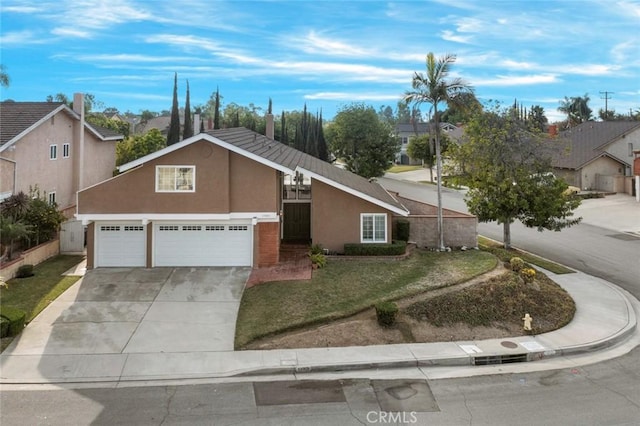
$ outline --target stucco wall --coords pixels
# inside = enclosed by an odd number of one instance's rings
[[[581,169],[581,181],[582,189],[608,191],[613,191],[613,187],[608,185],[614,180],[614,176],[624,176],[624,171],[623,167],[619,162],[607,157],[601,157],[590,163]],[[601,177],[599,179],[597,175],[606,176],[611,176],[610,181]]]
[[[312,205],[311,209],[312,233],[312,244],[320,244],[323,248],[340,253],[344,252],[344,243],[360,243],[360,213],[384,213],[388,214],[387,225],[387,242],[391,242],[392,221],[389,212],[381,207],[339,190],[316,180],[312,180]]]
[[[0,270],[0,275],[6,280],[14,278],[19,267],[26,264],[37,265],[45,260],[57,255],[60,253],[60,244],[58,239],[53,240],[39,245],[21,253],[20,257],[11,261],[10,263],[4,264]]]
[[[632,166],[634,157],[632,151],[640,149],[640,129],[638,129],[608,145],[603,147],[605,151],[628,164],[628,165]],[[626,175],[631,175],[632,171],[632,167],[629,167],[622,173]],[[631,148],[630,150],[629,144],[631,144]]]
[[[78,134],[79,122],[64,112],[60,112],[30,132],[8,149],[2,153],[2,157],[14,160],[17,164],[15,175],[16,179],[15,192],[29,193],[31,187],[38,187],[42,196],[52,192],[56,192],[56,201],[61,210],[76,204],[76,192],[78,188],[78,173],[79,159],[78,138],[73,136]],[[115,166],[115,141],[99,141],[97,137],[85,129],[84,186],[89,186],[111,177]],[[0,161],[1,192],[14,190],[14,164],[7,161]],[[50,160],[50,145],[57,145],[57,159]],[[69,143],[69,158],[63,158],[63,145]]]
[[[205,141],[200,141],[158,158],[143,165],[79,193],[79,213],[207,213],[252,212],[277,212],[275,197],[277,182],[276,172],[270,168],[251,160],[243,160],[227,150]],[[196,165],[195,192],[189,193],[155,193],[155,171],[157,165]]]

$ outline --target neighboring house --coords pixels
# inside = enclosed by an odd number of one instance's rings
[[[632,179],[633,151],[640,148],[640,122],[606,121],[608,122],[586,122],[560,133],[557,139],[558,150],[552,163],[557,176],[561,177],[569,184],[585,190],[594,190],[612,192],[632,193]]]
[[[408,145],[411,138],[427,134],[429,130],[429,123],[418,123],[414,126],[411,122],[406,124],[397,124],[395,127],[395,134],[398,138],[400,142],[400,150],[396,156],[396,162],[399,164],[421,164],[421,160],[415,160],[410,157],[407,152]],[[443,134],[445,134],[454,141],[460,141],[463,135],[463,129],[447,122],[439,124]]]
[[[82,94],[75,94],[74,101],[81,111],[74,111],[63,103],[43,102],[19,102],[7,101],[0,103],[0,198],[4,199],[21,191],[28,194],[31,188],[38,188],[41,194],[51,202],[55,202],[63,212],[71,210],[71,215],[75,210],[77,191],[98,183],[112,176],[115,168],[115,145],[124,137],[110,130],[89,124],[84,121],[83,98]]]
[[[344,243],[391,243],[393,216],[408,216],[408,210],[378,184],[273,140],[273,120],[271,116],[266,137],[244,128],[219,129],[199,134],[120,167],[122,174],[79,192],[77,218],[88,226],[87,267],[130,266],[148,267],[169,266],[265,266],[279,263],[280,243],[312,243],[334,252],[344,252]]]

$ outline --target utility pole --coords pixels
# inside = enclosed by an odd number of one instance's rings
[[[605,100],[605,116],[604,114],[605,120],[608,118],[608,100],[612,98],[609,95],[613,94],[615,92],[601,91],[599,93],[605,96],[600,96],[602,97],[600,98]]]

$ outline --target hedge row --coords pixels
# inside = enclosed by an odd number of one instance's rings
[[[26,316],[25,312],[16,308],[6,306],[1,308],[0,315],[0,337],[14,336],[20,333],[23,329],[25,324]]]
[[[406,241],[395,241],[392,243],[361,243],[345,244],[344,249],[345,255],[350,256],[395,256],[404,254],[406,250]]]

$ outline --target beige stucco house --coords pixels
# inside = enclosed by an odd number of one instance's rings
[[[561,177],[569,184],[585,190],[593,190],[625,193],[632,194],[632,179],[633,151],[640,149],[640,121],[618,121],[616,122],[586,122],[559,134],[556,141],[559,148],[553,161],[553,165],[557,176]]]
[[[42,196],[57,204],[63,212],[75,212],[77,191],[98,183],[112,176],[115,168],[115,147],[117,142],[124,137],[110,130],[91,125],[85,122],[83,108],[84,102],[82,94],[75,94],[74,99],[74,111],[63,103],[47,102],[19,102],[5,101],[0,103],[0,200],[21,191],[28,194],[31,188],[38,188]]]
[[[313,243],[331,251],[343,252],[345,243],[391,243],[393,216],[408,216],[408,210],[380,185],[273,140],[273,118],[268,121],[268,137],[243,128],[220,129],[199,134],[120,167],[122,174],[79,192],[77,218],[88,226],[87,264],[89,268],[115,266],[264,266],[278,263],[281,242]]]

